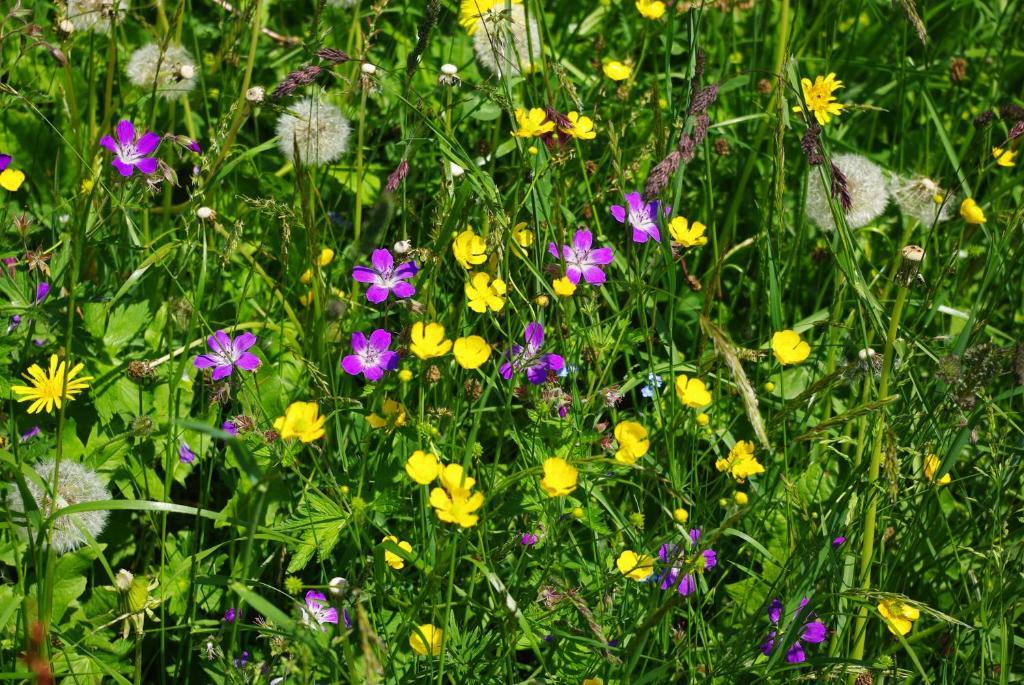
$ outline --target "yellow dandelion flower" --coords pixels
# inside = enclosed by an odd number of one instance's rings
[[[844,104],[835,101],[834,91],[843,87],[843,83],[835,78],[835,73],[830,73],[825,77],[818,75],[813,83],[807,78],[801,79],[804,100],[808,109],[815,117],[819,125],[823,126],[829,123],[832,116],[839,116],[844,108]],[[792,111],[803,112],[803,106],[795,106]]]
[[[50,359],[49,370],[45,371],[37,364],[33,364],[23,376],[32,384],[28,386],[22,385],[12,386],[11,390],[20,396],[17,401],[32,402],[27,411],[31,414],[38,413],[44,409],[51,414],[54,408],[60,409],[63,402],[69,402],[74,399],[75,395],[87,389],[92,376],[77,376],[84,368],[84,364],[79,363],[68,371],[66,362],[59,360],[57,355],[53,354]]]

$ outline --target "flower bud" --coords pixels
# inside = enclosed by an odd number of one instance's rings
[[[196,211],[196,216],[201,220],[205,221],[212,220],[216,218],[216,213],[210,208],[206,206],[200,206]]]
[[[255,86],[247,89],[245,96],[247,101],[252,104],[258,104],[262,103],[265,97],[265,89],[261,86]]]
[[[123,568],[118,571],[115,577],[114,582],[117,589],[123,592],[126,592],[130,589],[134,579],[134,575],[129,571]]]

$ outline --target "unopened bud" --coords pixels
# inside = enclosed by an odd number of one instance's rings
[[[348,586],[348,581],[343,577],[334,577],[329,582],[329,592],[336,597],[344,595]]]
[[[196,216],[201,220],[206,221],[215,219],[216,215],[214,211],[210,208],[206,206],[200,206],[196,211]]]
[[[59,35],[63,40],[69,37],[75,32],[75,27],[72,22],[65,18],[60,20],[57,25],[57,30]]]
[[[376,73],[377,67],[371,63],[365,62],[361,66],[361,70],[363,74],[372,76]]]

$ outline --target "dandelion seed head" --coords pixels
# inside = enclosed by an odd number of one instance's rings
[[[131,56],[125,68],[129,81],[134,85],[145,90],[151,90],[155,87],[160,97],[170,100],[179,99],[195,87],[196,65],[190,53],[181,46],[169,45],[162,54],[159,45],[151,43],[136,50]]]
[[[73,25],[74,29],[102,33],[109,32],[111,25],[111,18],[116,12],[119,22],[128,8],[128,0],[120,0],[116,3],[112,0],[67,0],[66,6],[67,10],[67,19]]]
[[[297,149],[303,163],[314,165],[328,164],[336,160],[347,151],[350,132],[350,122],[343,116],[338,108],[317,99],[305,98],[296,102],[290,107],[290,111],[282,115],[277,122],[276,132],[279,139],[279,147],[283,155],[290,161],[294,161],[294,154]]]
[[[501,76],[506,73],[516,75],[530,68],[531,64],[540,58],[540,35],[538,26],[532,16],[528,23],[523,5],[515,4],[508,11],[502,6],[489,11],[482,16],[473,35],[474,48],[480,64],[494,75]]]
[[[952,196],[947,196],[947,191],[931,179],[923,176],[910,178],[894,176],[890,184],[890,191],[894,200],[904,214],[914,218],[927,228],[950,219],[956,204]]]
[[[850,206],[845,215],[847,225],[853,229],[862,227],[878,218],[885,210],[889,200],[889,190],[885,176],[881,168],[863,156],[852,154],[839,154],[832,157],[832,162],[845,177]],[[808,183],[806,203],[806,213],[815,224],[824,230],[835,230],[836,226],[832,214],[830,203],[830,195],[816,174],[812,174]]]
[[[52,460],[44,460],[34,465],[34,470],[46,486],[42,486],[32,479],[26,479],[27,488],[42,518],[47,518],[55,512],[72,505],[90,502],[109,500],[110,494],[101,479],[94,471],[80,464],[66,460],[61,462],[57,474],[58,479],[52,496],[48,489],[52,485],[56,463]],[[87,540],[82,530],[86,531],[93,538],[99,537],[105,527],[109,512],[101,510],[83,512],[62,516],[53,521],[51,532],[51,545],[58,554],[69,552],[85,544]],[[7,503],[10,511],[23,514],[27,507],[15,482],[8,485],[10,492]],[[17,529],[27,539],[29,532],[24,521]]]

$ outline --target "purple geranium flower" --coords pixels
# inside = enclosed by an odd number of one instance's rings
[[[369,381],[376,381],[382,378],[384,371],[390,371],[396,369],[399,359],[398,353],[388,349],[392,341],[392,335],[385,330],[377,329],[372,332],[369,339],[361,332],[353,332],[351,339],[353,354],[345,356],[341,363],[345,372],[351,375],[357,375],[361,374]]]
[[[390,251],[386,249],[375,249],[371,257],[372,267],[360,266],[353,267],[352,278],[358,282],[371,284],[366,293],[367,300],[373,303],[379,303],[385,301],[390,293],[394,294],[396,298],[407,298],[413,296],[416,291],[415,286],[405,281],[415,276],[419,269],[414,262],[405,262],[395,267],[393,257]]]
[[[37,287],[35,299],[35,304],[39,304],[43,302],[46,298],[50,292],[51,288],[50,284],[46,282],[40,282]]]
[[[614,258],[612,249],[608,247],[592,249],[593,235],[589,230],[579,230],[575,232],[572,245],[563,245],[560,258],[558,247],[553,242],[549,244],[548,250],[556,259],[563,258],[566,264],[566,278],[575,285],[579,283],[582,277],[588,284],[599,285],[605,282],[606,276],[602,266],[610,264]]]
[[[222,423],[221,430],[233,437],[238,437],[238,429],[236,425],[231,420],[227,420]]]
[[[224,622],[229,623],[233,623],[236,618],[236,609],[232,607],[227,609],[225,613],[223,618]]]
[[[678,583],[678,592],[685,597],[697,591],[697,576],[717,565],[717,553],[711,549],[699,550],[697,544],[701,534],[699,529],[691,529],[686,539],[687,545],[684,549],[674,544],[664,544],[660,547],[658,555],[661,562],[672,566],[661,576],[661,589],[666,590]]]
[[[122,120],[115,126],[116,141],[109,135],[103,135],[99,144],[115,154],[112,164],[123,177],[130,177],[137,168],[142,174],[150,174],[156,171],[158,163],[156,158],[146,156],[156,150],[161,141],[161,137],[153,132],[146,132],[141,137],[137,137],[135,128],[132,122],[128,120]]]
[[[538,385],[546,380],[549,372],[559,372],[565,365],[565,361],[560,355],[539,352],[544,341],[544,333],[541,324],[532,321],[526,328],[524,336],[527,347],[513,345],[511,349],[505,353],[506,361],[499,370],[502,377],[507,380],[511,379],[514,374],[524,370],[528,381],[533,384]]]
[[[815,620],[809,620],[798,630],[798,637],[786,652],[786,660],[790,663],[801,663],[807,659],[801,641],[817,644],[822,642],[827,638],[828,629],[822,622]],[[769,619],[775,628],[770,631],[767,639],[761,646],[762,652],[766,655],[770,655],[775,645],[775,640],[782,615],[783,605],[778,598],[772,600],[768,610]],[[808,598],[802,598],[798,608],[793,614],[794,621],[809,602]],[[808,614],[808,619],[813,619],[813,614]]]
[[[303,624],[315,629],[319,628],[322,632],[326,632],[326,623],[338,624],[338,609],[327,606],[325,594],[311,590],[305,596],[305,606],[301,611],[301,620]]]
[[[190,447],[186,442],[182,441],[179,447],[178,453],[179,455],[179,461],[184,464],[190,464],[194,462],[197,456],[195,452]]]
[[[194,363],[194,367],[202,369],[213,367],[212,380],[218,381],[230,375],[236,367],[241,370],[254,371],[260,366],[260,358],[248,351],[257,341],[257,337],[248,331],[233,339],[221,329],[207,339],[211,353],[196,356]]]
[[[536,544],[538,540],[538,535],[528,532],[522,534],[520,540],[520,544],[527,547],[532,546]]]
[[[658,213],[658,201],[644,203],[640,193],[634,192],[624,195],[628,205],[628,213],[626,207],[619,205],[612,205],[610,210],[614,218],[620,223],[627,223],[632,229],[632,240],[637,243],[645,243],[650,238],[660,243],[660,233],[655,220]]]

